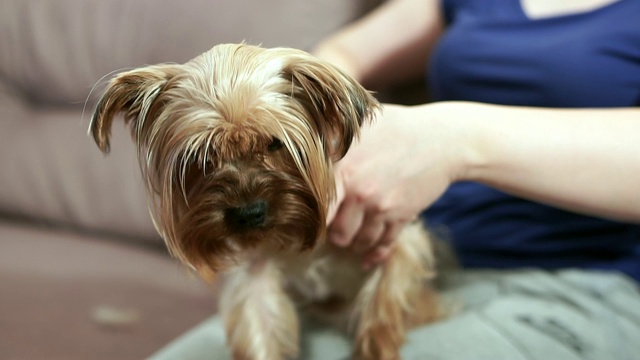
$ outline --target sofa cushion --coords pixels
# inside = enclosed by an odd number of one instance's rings
[[[163,253],[99,238],[5,223],[0,223],[0,320],[0,357],[4,359],[105,359],[143,359],[186,330],[213,314],[216,308],[216,292],[203,284]]]
[[[142,241],[161,242],[152,224],[147,207],[146,197],[133,145],[128,132],[122,122],[114,123],[112,152],[107,157],[101,153],[87,134],[88,120],[86,114],[83,120],[81,108],[35,108],[26,103],[20,97],[0,89],[0,185],[0,215],[35,220],[49,224],[103,233],[115,234]]]

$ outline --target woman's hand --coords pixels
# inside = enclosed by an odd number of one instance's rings
[[[419,213],[439,197],[456,177],[462,158],[462,148],[455,145],[454,133],[441,119],[438,104],[415,107],[385,105],[382,113],[373,124],[364,128],[360,140],[354,144],[345,157],[334,166],[337,188],[337,200],[329,213],[329,240],[338,246],[349,247],[354,251],[363,255],[363,266],[368,267],[385,259],[390,252],[393,241],[405,225],[416,218]]]

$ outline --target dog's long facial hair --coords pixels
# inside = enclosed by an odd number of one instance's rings
[[[218,272],[236,268],[241,269],[224,291],[222,304],[230,347],[235,359],[283,359],[297,356],[298,323],[293,304],[284,290],[287,263],[314,260],[299,254],[327,254],[324,243],[326,212],[335,192],[332,163],[344,156],[363,123],[369,120],[379,105],[368,92],[338,69],[301,51],[281,48],[267,49],[241,44],[219,45],[185,64],[164,64],[145,67],[122,73],[110,82],[93,115],[90,131],[101,150],[108,153],[111,123],[119,112],[130,125],[151,202],[151,211],[156,227],[173,255],[210,281]],[[384,330],[392,323],[404,328],[405,319],[399,319],[413,304],[408,297],[415,285],[412,281],[424,275],[423,257],[431,254],[426,241],[416,249],[407,248],[404,257],[414,260],[398,259],[394,276],[391,270],[373,275],[358,297],[351,299],[361,320],[356,333],[356,358],[395,359],[403,339],[404,329]],[[407,284],[400,300],[378,288],[386,277],[388,282]],[[395,314],[367,312],[361,308],[386,307],[398,308]],[[393,268],[393,258],[387,268]],[[376,317],[396,317],[391,320]]]

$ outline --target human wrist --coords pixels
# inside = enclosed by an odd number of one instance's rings
[[[441,129],[445,144],[442,151],[448,160],[449,168],[448,172],[451,183],[463,181],[477,181],[487,163],[487,154],[484,137],[484,122],[477,119],[484,113],[483,105],[478,103],[459,101],[435,102],[427,105],[429,113],[425,117],[438,121],[438,125]]]

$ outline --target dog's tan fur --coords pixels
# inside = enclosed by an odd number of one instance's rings
[[[229,275],[220,302],[233,359],[272,360],[295,358],[298,354],[298,308],[305,308],[351,330],[354,340],[354,356],[358,359],[398,359],[405,332],[409,326],[433,320],[438,315],[438,308],[427,281],[434,276],[434,263],[429,236],[418,224],[409,225],[398,238],[391,258],[383,265],[364,272],[357,256],[348,250],[338,248],[324,241],[327,208],[335,193],[332,164],[345,155],[363,123],[370,120],[379,104],[365,89],[338,69],[302,51],[282,48],[267,49],[243,44],[224,44],[216,47],[183,65],[165,64],[145,67],[122,73],[112,80],[94,112],[89,130],[102,151],[108,152],[111,122],[119,112],[130,125],[150,197],[153,220],[172,254],[210,281],[220,271]]]

